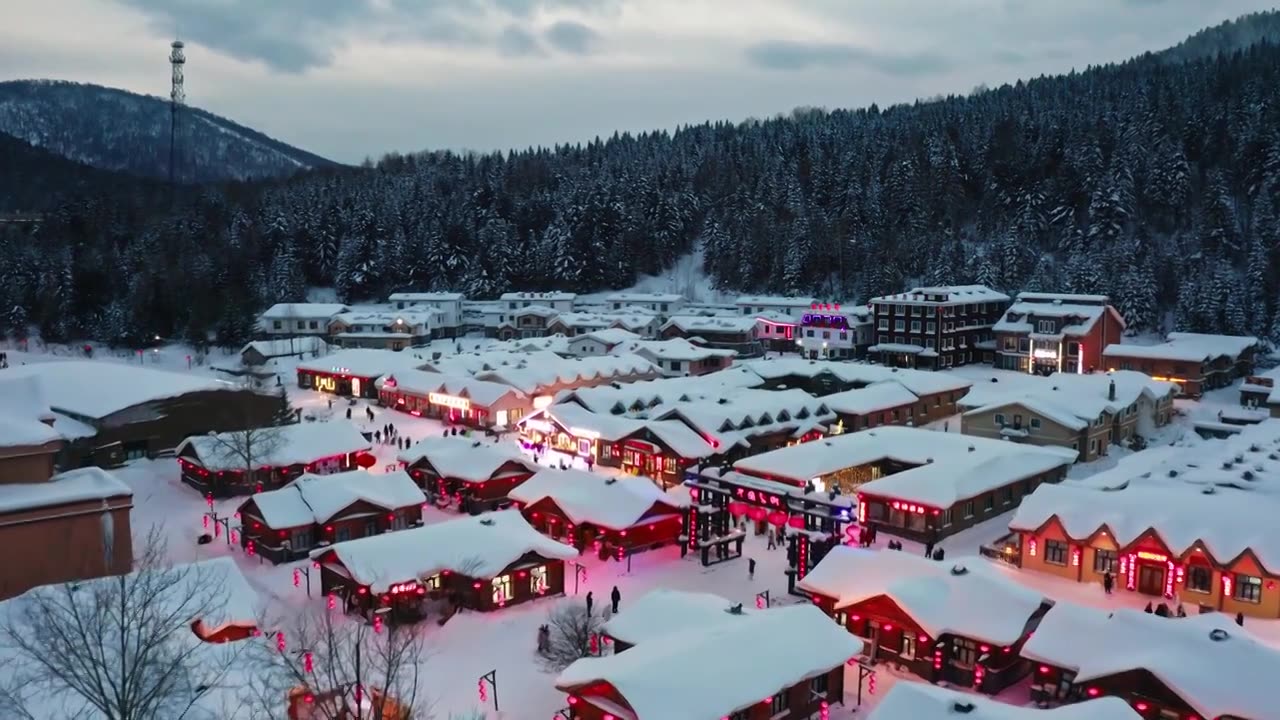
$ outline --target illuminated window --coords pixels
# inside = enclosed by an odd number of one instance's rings
[[[976,663],[978,655],[978,651],[975,641],[963,638],[956,638],[953,642],[953,659],[956,666],[963,669],[971,669]]]
[[[1260,577],[1236,574],[1233,592],[1233,597],[1238,600],[1253,603],[1260,603],[1262,596],[1262,581]]]
[[[912,660],[916,658],[917,644],[917,640],[916,635],[912,632],[903,632],[900,653],[900,657],[905,660]]]
[[[1116,551],[1096,549],[1094,553],[1093,571],[1097,573],[1102,573],[1115,572],[1117,561],[1117,556]]]
[[[545,566],[534,567],[530,572],[530,592],[536,595],[546,592],[549,578],[548,573],[548,568]]]
[[[1067,564],[1067,544],[1060,541],[1048,540],[1045,543],[1044,559],[1046,563],[1064,566]]]
[[[491,583],[492,587],[492,599],[495,604],[505,604],[511,601],[512,597],[512,584],[510,575],[505,575],[493,578]]]
[[[1211,569],[1206,566],[1193,564],[1188,567],[1186,577],[1185,585],[1187,590],[1200,593],[1211,593],[1213,585],[1213,574]]]

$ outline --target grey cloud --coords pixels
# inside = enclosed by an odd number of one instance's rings
[[[896,55],[874,51],[847,44],[825,43],[805,43],[789,41],[776,41],[756,44],[748,47],[746,52],[748,60],[758,66],[769,69],[793,71],[816,67],[833,67],[862,66],[892,75],[921,75],[943,70],[946,65],[944,59],[932,53],[920,53]]]
[[[353,36],[370,35],[380,40],[409,41],[440,45],[473,45],[494,43],[502,54],[526,55],[538,51],[538,41],[520,28],[502,30],[485,24],[492,22],[492,9],[502,15],[525,18],[537,10],[571,9],[589,13],[604,12],[616,7],[621,0],[392,0],[388,3],[363,0],[113,0],[144,12],[164,34],[179,33],[190,41],[239,59],[262,62],[280,72],[297,73],[328,65]],[[597,33],[581,23],[563,22],[550,27],[546,40],[567,52],[589,54]]]
[[[504,55],[513,56],[525,56],[541,54],[541,47],[536,36],[517,25],[513,24],[504,29],[498,40],[498,48]]]
[[[1029,58],[1023,53],[1005,49],[1007,50],[998,50],[992,53],[992,58],[999,63],[1009,65],[1016,65],[1025,63]]]
[[[545,39],[555,47],[565,52],[578,55],[586,55],[592,53],[599,35],[590,27],[582,23],[571,21],[560,21],[550,26],[544,33]]]

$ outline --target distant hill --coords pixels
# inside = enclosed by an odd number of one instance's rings
[[[1273,10],[1245,15],[1199,31],[1177,45],[1158,53],[1160,57],[1168,61],[1181,62],[1211,57],[1218,54],[1239,51],[1264,41],[1273,44],[1280,44],[1280,11]]]
[[[162,190],[155,181],[125,176],[64,158],[9,135],[0,132],[0,216],[18,212],[37,212],[51,209],[64,199],[82,199],[86,196],[105,191],[117,192],[130,185],[144,191],[149,185]]]
[[[0,131],[59,155],[101,169],[120,171],[143,177],[167,178],[169,157],[169,109],[168,100],[95,85],[41,80],[0,81]],[[196,108],[187,108],[182,130],[184,134],[179,165],[179,179],[184,182],[197,182],[256,179],[285,176],[307,169],[334,166],[332,161],[288,145],[221,117]]]

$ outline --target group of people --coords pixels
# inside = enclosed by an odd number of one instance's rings
[[[374,431],[374,438],[376,442],[383,444],[396,445],[397,449],[402,450],[408,449],[411,443],[409,438],[400,436],[398,429],[391,423],[387,423],[380,429]]]

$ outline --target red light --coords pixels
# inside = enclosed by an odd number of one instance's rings
[[[325,532],[333,532],[334,529],[332,525],[328,525],[324,527]]]
[[[1040,667],[1039,665],[1039,672],[1042,674],[1047,674],[1051,671],[1049,667],[1045,665],[1041,665]]]
[[[1145,712],[1149,707],[1147,703],[1143,702],[1137,702],[1134,707],[1140,712]]]
[[[473,588],[477,590],[479,590],[482,586],[483,585],[479,582],[475,582],[474,584],[473,582]]]
[[[387,517],[388,521],[394,521],[395,519],[395,514],[393,513],[389,513]]]
[[[1086,689],[1086,694],[1090,697],[1096,697],[1100,694],[1100,690],[1095,687],[1090,687]]]
[[[569,696],[566,702],[570,705],[576,705],[579,700],[576,696]]]
[[[918,636],[918,640],[920,643],[924,643],[928,641],[928,636],[926,635],[922,634]]]
[[[366,594],[368,589],[366,587],[362,586],[358,588],[358,594],[362,595]]]
[[[980,651],[985,653],[990,651],[990,646],[985,644],[978,647]]]
[[[887,623],[883,625],[883,629],[886,631],[890,631],[893,629],[893,625]]]

